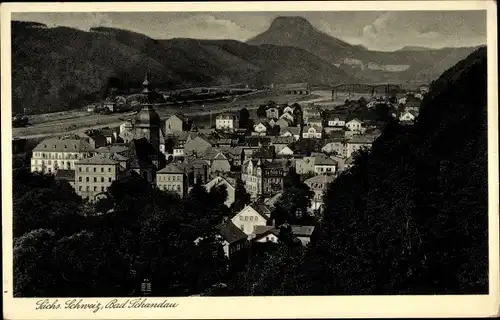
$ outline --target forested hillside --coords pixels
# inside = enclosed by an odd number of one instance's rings
[[[209,41],[190,39],[157,40],[138,33],[112,28],[93,28],[89,32],[65,27],[48,28],[41,24],[13,21],[12,26],[12,50],[13,110],[21,113],[25,107],[29,113],[42,113],[77,108],[95,101],[105,90],[111,78],[118,79],[124,89],[139,88],[149,68],[156,87],[162,89],[173,89],[193,86],[224,85],[238,83],[259,84],[304,82],[315,83],[338,83],[348,80],[349,76],[342,70],[303,49],[270,45],[252,45],[232,40],[219,40]]]
[[[412,127],[391,123],[373,145],[371,152],[360,155],[351,169],[340,176],[330,185],[325,195],[324,220],[314,244],[303,253],[292,249],[279,252],[261,269],[261,287],[253,290],[265,295],[417,294],[431,294],[488,293],[488,259],[487,112],[487,87],[486,48],[481,48],[448,70],[432,84],[430,93],[423,102],[418,122]]]

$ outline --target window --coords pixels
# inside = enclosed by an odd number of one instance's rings
[[[110,166],[108,169],[108,172],[111,172],[112,170],[112,168]]]
[[[180,192],[181,190],[181,186],[179,185],[177,185],[177,191]]]
[[[86,186],[86,191],[89,191],[89,186]]]
[[[94,177],[94,182],[97,182],[97,177]]]
[[[88,171],[89,173],[89,168],[88,167],[85,168],[87,173]]]
[[[89,182],[89,177],[86,177],[86,182]]]
[[[94,166],[93,171],[96,172],[96,167],[95,168]]]
[[[94,187],[94,191],[97,191],[97,187],[95,185]]]
[[[253,216],[250,216],[249,219],[251,221],[253,221]]]
[[[80,172],[82,171],[80,166],[78,169],[79,173]]]
[[[108,182],[112,182],[112,178],[110,176],[108,179]]]
[[[104,191],[104,187],[102,185],[101,187],[101,191]]]
[[[79,186],[79,191],[82,191],[82,186]]]
[[[104,177],[101,177],[101,182],[104,182]]]
[[[51,165],[52,163],[52,161],[50,160],[48,160],[48,165]]]
[[[104,172],[104,168],[102,166],[101,168],[101,172]]]
[[[82,182],[82,177],[80,175],[79,180],[79,182]]]

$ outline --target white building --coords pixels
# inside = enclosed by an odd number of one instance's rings
[[[226,186],[227,194],[227,198],[225,202],[223,203],[228,207],[229,207],[234,203],[235,199],[235,189],[236,183],[232,179],[218,176],[213,179],[204,185],[206,189],[208,192],[212,189],[210,188],[216,187],[221,185],[225,185]]]
[[[254,230],[255,226],[266,226],[268,221],[271,217],[271,211],[266,205],[253,203],[248,205],[235,215],[231,220],[236,226],[251,238],[255,235]]]
[[[54,173],[57,169],[71,170],[75,170],[75,163],[82,159],[88,158],[93,156],[95,152],[94,148],[87,139],[79,138],[66,138],[52,138],[46,139],[41,142],[33,149],[31,161],[31,171],[33,172]]]
[[[315,125],[311,126],[308,126],[304,127],[302,137],[306,139],[309,138],[321,139],[322,137],[322,128],[319,127]]]
[[[358,119],[355,118],[347,122],[346,125],[347,128],[352,131],[362,131],[363,127],[363,123]]]
[[[216,117],[216,129],[218,130],[222,130],[233,131],[236,127],[236,120],[234,115],[230,114],[221,114]]]

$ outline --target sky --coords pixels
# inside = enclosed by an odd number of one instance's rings
[[[12,13],[12,20],[32,21],[44,23],[50,27],[57,26],[65,26],[85,30],[99,26],[121,28],[141,33],[156,39],[185,38],[214,39],[232,39],[245,41],[268,29],[273,19],[278,16],[301,16],[309,20],[312,25],[323,32],[352,44],[362,45],[371,50],[390,51],[397,50],[405,46],[415,46],[433,48],[474,46],[486,44],[486,11],[362,11],[324,12],[155,12],[87,13],[83,12],[73,13]]]

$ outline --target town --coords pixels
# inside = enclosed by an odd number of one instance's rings
[[[282,195],[288,175],[296,175],[307,187],[310,194],[306,218],[290,226],[294,241],[307,247],[318,223],[322,220],[323,196],[327,187],[338,175],[351,167],[359,153],[370,149],[389,120],[411,125],[418,119],[420,102],[428,91],[426,85],[412,92],[393,90],[387,86],[378,86],[382,90],[375,90],[373,86],[340,86],[332,90],[332,100],[346,96],[344,104],[333,104],[327,101],[304,104],[278,104],[272,101],[259,106],[254,118],[244,106],[239,112],[218,114],[208,130],[200,130],[194,120],[178,112],[162,121],[156,111],[151,97],[156,94],[148,72],[143,83],[142,94],[145,98],[137,113],[123,122],[119,127],[84,131],[86,133],[46,138],[37,144],[31,152],[31,171],[54,175],[55,179],[68,182],[78,195],[92,204],[108,197],[108,189],[115,181],[132,176],[140,177],[159,190],[186,197],[194,185],[202,185],[208,190],[223,185],[228,193],[224,203],[231,211],[231,217],[220,222],[217,229],[224,244],[224,253],[228,258],[251,243],[278,242],[279,228],[289,222],[281,220],[280,225],[270,217],[275,205]],[[307,95],[311,92],[307,84],[276,85],[273,90],[282,90],[289,94]],[[103,104],[105,108],[112,108],[114,103],[107,99]],[[235,207],[235,199],[244,197],[244,201]]]

